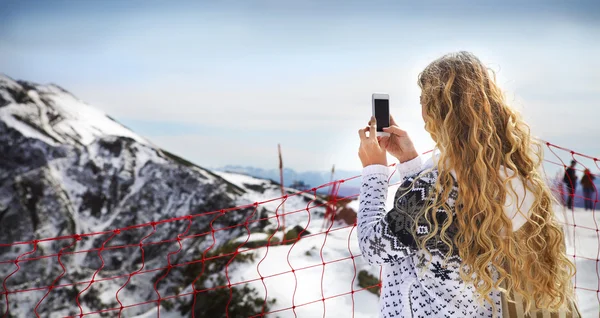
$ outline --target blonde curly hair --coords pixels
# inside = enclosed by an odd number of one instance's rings
[[[472,283],[482,300],[492,302],[488,295],[493,288],[503,290],[509,298],[514,293],[522,296],[527,312],[535,308],[555,311],[565,308],[574,295],[571,279],[575,272],[575,267],[565,254],[564,233],[554,217],[555,200],[539,169],[542,162],[542,146],[530,137],[530,129],[518,113],[507,105],[501,91],[495,82],[495,74],[484,66],[479,59],[469,52],[447,54],[428,65],[419,76],[418,83],[422,91],[421,99],[426,130],[430,133],[440,152],[438,163],[438,178],[435,184],[435,197],[431,204],[417,215],[430,225],[432,231],[424,237],[416,238],[424,251],[427,241],[438,235],[449,248],[448,258],[455,244],[462,261],[460,276],[467,283]],[[536,199],[529,211],[519,211],[528,218],[525,225],[513,233],[511,220],[504,212],[503,207],[511,179],[521,178]],[[458,185],[458,197],[455,217],[450,216],[443,224],[438,224],[436,215],[440,209],[449,209],[446,205],[454,180],[449,172],[454,169]],[[446,231],[453,221],[459,230],[454,238],[448,237]],[[514,171],[504,179],[498,174],[503,168]]]

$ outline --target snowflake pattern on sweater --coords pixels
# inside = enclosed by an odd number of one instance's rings
[[[423,173],[413,173],[409,176],[405,177],[395,196],[393,208],[386,213],[385,206],[388,184],[388,168],[384,166],[369,166],[364,170],[360,196],[360,206],[358,216],[358,230],[359,246],[366,261],[373,265],[382,265],[382,287],[380,299],[380,317],[413,317],[417,318],[444,317],[502,317],[500,291],[492,291],[489,296],[495,304],[495,309],[488,303],[480,304],[476,299],[474,287],[460,280],[459,271],[461,261],[456,248],[444,264],[445,255],[449,252],[447,245],[441,241],[439,234],[427,242],[426,247],[431,256],[419,248],[412,234],[416,214],[426,206],[437,177],[437,170],[433,169]],[[447,203],[453,214],[458,192],[456,182]],[[418,224],[417,236],[427,235],[430,230],[427,223]],[[439,210],[437,214],[438,224],[442,224],[447,217],[445,210]],[[453,237],[456,232],[456,227],[452,225],[447,230],[448,236]]]

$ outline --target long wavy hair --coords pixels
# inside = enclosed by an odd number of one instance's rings
[[[460,276],[467,283],[472,283],[482,300],[492,302],[488,295],[493,288],[501,290],[512,300],[514,293],[522,295],[527,312],[534,308],[556,311],[562,308],[575,297],[571,281],[576,269],[565,253],[564,234],[554,217],[555,198],[540,172],[543,152],[541,144],[531,138],[529,127],[517,112],[506,104],[503,94],[495,82],[495,74],[484,66],[477,57],[466,51],[446,55],[432,62],[419,76],[418,83],[422,91],[421,100],[426,129],[431,135],[439,151],[438,174],[432,203],[417,215],[417,219],[425,220],[433,230],[427,235],[416,239],[424,250],[427,242],[439,234],[442,241],[450,247],[446,259],[453,253],[453,242],[462,260]],[[522,180],[535,199],[530,211],[518,211],[527,217],[527,223],[513,233],[511,220],[504,212],[503,206],[513,179]],[[436,214],[441,210],[448,210],[447,203],[454,181],[450,171],[455,170],[458,189],[455,217],[449,213],[443,224],[438,224]],[[453,221],[458,233],[451,239],[446,232]],[[508,177],[502,178],[499,172],[503,170]],[[512,195],[519,198],[513,188]]]

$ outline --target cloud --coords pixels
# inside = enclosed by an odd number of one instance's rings
[[[29,8],[25,6],[13,10],[8,20],[0,20],[0,69],[11,76],[27,80],[54,82],[160,144],[201,164],[220,166],[219,162],[272,167],[277,143],[284,145],[291,167],[302,170],[327,169],[334,163],[343,169],[358,168],[356,131],[371,117],[370,95],[379,90],[390,93],[392,114],[411,134],[420,150],[424,151],[433,144],[423,128],[416,77],[429,62],[445,53],[458,50],[471,50],[498,72],[499,83],[508,93],[510,103],[520,110],[532,127],[534,135],[587,152],[598,151],[594,141],[600,134],[598,122],[600,110],[597,106],[600,62],[599,23],[591,17],[598,3],[582,1],[570,5],[542,2],[515,3],[519,6],[436,2],[415,7],[389,2],[374,5],[363,2],[267,2],[255,4],[233,1],[226,4],[190,4],[189,10],[168,6],[141,8],[125,4],[122,11],[98,2],[69,7],[64,3]],[[102,10],[90,10],[101,4]]]

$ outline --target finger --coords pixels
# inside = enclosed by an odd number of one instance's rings
[[[378,141],[381,148],[386,149],[389,144],[390,138],[388,137],[378,137]]]
[[[392,115],[390,113],[390,126],[397,126],[397,125]]]
[[[365,136],[365,140],[368,140],[370,136],[369,135],[370,127],[366,126],[368,127],[363,128],[362,131]]]
[[[406,136],[408,135],[406,131],[401,129],[397,126],[389,126],[391,127],[387,127],[383,128],[384,131],[399,136]]]
[[[369,123],[370,129],[370,134],[369,138],[375,138],[376,134],[376,130],[377,124],[376,119],[373,115]]]
[[[386,136],[382,137],[378,137],[378,141],[381,143],[385,143],[389,141],[390,139],[390,137]]]
[[[365,132],[365,130],[363,129],[359,129],[358,133],[361,141],[366,140],[367,138]]]

